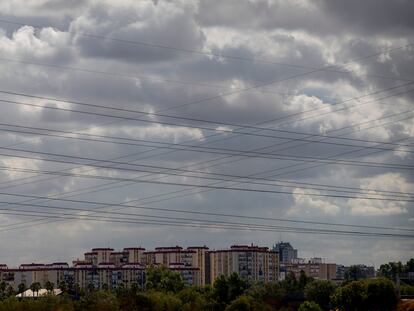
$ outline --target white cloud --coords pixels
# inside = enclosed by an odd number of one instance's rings
[[[391,215],[406,214],[408,213],[407,202],[380,201],[378,200],[364,200],[350,199],[347,203],[351,210],[351,214],[356,215],[371,215],[375,216],[382,215]],[[363,178],[360,186],[362,190],[377,189],[385,191],[393,191],[405,193],[413,192],[414,188],[414,185],[408,182],[404,177],[397,173],[387,173],[378,176],[367,178]],[[373,197],[381,198],[385,199],[390,197],[375,194],[375,192],[371,192]]]
[[[319,212],[323,214],[335,215],[339,213],[340,209],[336,204],[332,203],[327,199],[309,196],[309,194],[319,194],[319,192],[315,190],[308,190],[299,188],[295,188],[293,192],[293,197],[295,202],[293,206],[288,210],[288,214],[296,215],[308,214],[316,212]]]

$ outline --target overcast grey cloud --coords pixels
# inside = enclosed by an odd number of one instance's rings
[[[269,246],[281,239],[290,241],[303,257],[319,256],[338,263],[380,263],[413,257],[414,240],[392,237],[373,237],[307,234],[280,230],[233,230],[229,228],[201,228],[188,219],[180,226],[92,221],[79,218],[89,213],[70,208],[90,210],[98,206],[79,202],[91,201],[118,204],[132,201],[136,205],[164,209],[358,225],[396,227],[414,230],[413,119],[414,82],[412,2],[408,1],[179,1],[78,1],[0,1],[0,108],[0,193],[0,261],[13,266],[23,262],[70,261],[92,247],[109,246],[119,248],[130,246],[207,245],[214,249],[236,243],[252,243]],[[224,217],[131,208],[106,206],[102,211],[118,212],[156,217],[176,217],[320,229],[326,226]],[[256,177],[253,183],[275,178],[286,182],[282,185],[263,185],[214,180],[224,175]],[[233,187],[279,191],[284,193],[257,192],[191,187],[191,185]],[[363,200],[352,198],[356,194],[343,191],[357,191],[359,195],[380,198],[398,198],[403,200]],[[328,192],[326,187],[306,188],[307,183],[340,187],[343,192]],[[74,214],[78,219],[47,218],[52,213]],[[78,202],[38,199],[47,196],[74,200]],[[79,174],[99,175],[102,179],[80,178]],[[80,105],[74,102],[117,108],[111,109]],[[363,230],[359,228],[331,227],[336,230]],[[348,195],[352,197],[329,197],[324,194]],[[97,142],[98,138],[122,143]],[[273,130],[242,127],[238,125],[268,128]],[[387,191],[377,195],[371,189]],[[11,205],[4,202],[18,202],[25,205]],[[253,151],[242,157],[240,151]],[[339,163],[325,162],[338,159],[344,160]],[[16,93],[37,96],[27,98]],[[411,231],[390,231],[399,234]],[[328,138],[321,135],[347,138]]]

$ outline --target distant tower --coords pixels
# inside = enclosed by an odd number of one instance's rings
[[[297,259],[297,249],[294,249],[290,243],[281,241],[274,245],[273,250],[278,251],[279,255],[279,259],[281,263],[288,263],[292,261],[293,259]]]

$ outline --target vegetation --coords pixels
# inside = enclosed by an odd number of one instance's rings
[[[381,311],[394,310],[397,304],[398,300],[395,286],[389,279],[377,279],[375,280],[363,280],[351,282],[337,289],[332,297],[332,301],[331,302],[333,306],[340,310],[349,311],[353,311],[376,310]]]
[[[404,264],[400,262],[390,262],[386,264],[381,265],[379,269],[379,276],[381,276],[395,281],[397,278],[397,276],[400,277],[410,272],[414,272],[414,258],[412,258],[405,264]]]
[[[50,295],[44,297],[16,299],[15,292],[4,282],[0,283],[0,311],[41,311],[118,311],[141,310],[150,311],[200,310],[225,311],[238,310],[242,311],[271,310],[319,311],[328,310],[348,311],[371,310],[383,311],[392,310],[409,310],[410,306],[405,303],[401,303],[397,306],[398,301],[396,289],[394,282],[387,278],[343,282],[340,286],[328,281],[314,280],[301,273],[297,279],[294,274],[289,274],[284,281],[273,283],[250,283],[242,279],[236,273],[227,278],[222,276],[217,279],[212,286],[196,287],[186,287],[180,275],[167,269],[161,268],[149,268],[146,283],[141,286],[133,283],[129,288],[123,286],[111,291],[108,285],[98,290],[92,283],[83,291],[75,284],[71,285],[61,283],[57,286],[65,291],[61,296],[53,296],[52,292],[55,285],[51,283],[46,284]],[[404,284],[400,290],[412,293],[412,286]],[[39,290],[39,284],[35,283],[29,287],[35,292]],[[27,287],[23,284],[17,288],[21,292]]]

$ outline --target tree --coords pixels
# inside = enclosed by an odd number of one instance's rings
[[[4,298],[7,286],[7,285],[3,280],[0,284],[0,300],[2,300]]]
[[[95,285],[91,282],[87,285],[87,289],[89,293],[93,292],[95,289]]]
[[[379,276],[391,279],[392,280],[396,280],[397,274],[400,274],[404,272],[404,265],[400,262],[388,262],[390,263],[381,265],[378,272]]]
[[[49,281],[48,280],[45,284],[45,289],[49,292],[47,293],[52,293],[54,289],[54,283]]]
[[[394,310],[395,307],[398,301],[396,290],[394,284],[390,280],[386,279],[378,279],[372,282],[368,282],[366,292],[367,290],[367,304],[371,310],[381,310],[385,311],[390,310]]]
[[[147,307],[139,308],[136,310],[153,310],[174,311],[181,311],[182,309],[182,305],[181,301],[170,293],[166,292],[158,292],[150,291],[146,296],[148,299],[147,303],[150,305]]]
[[[4,294],[3,293],[5,292],[7,285],[3,280],[0,284],[0,293]]]
[[[240,278],[239,274],[235,273],[232,273],[228,279],[228,283],[229,287],[228,288],[229,292],[228,296],[230,301],[234,300],[235,299],[243,294],[247,288],[247,282],[241,278]]]
[[[348,281],[357,281],[357,280],[365,278],[362,272],[362,268],[356,265],[354,265],[349,267],[348,271],[346,271],[345,275],[345,279]]]
[[[333,306],[341,310],[352,311],[363,311],[368,310],[385,311],[394,310],[398,301],[394,285],[390,280],[384,279],[377,279],[373,280],[366,280],[354,281],[338,288],[333,296],[332,303],[333,301]]]
[[[182,310],[202,310],[206,304],[207,303],[205,297],[194,287],[188,287],[179,292],[177,296],[181,301],[183,305],[182,306]]]
[[[13,296],[15,293],[14,289],[12,285],[8,285],[7,290],[6,288],[6,293],[8,297],[11,296]]]
[[[35,282],[31,284],[30,288],[33,293],[33,296],[35,296],[34,294],[35,292],[37,297],[40,289],[41,289],[41,284],[39,282]]]
[[[27,288],[25,283],[20,283],[18,286],[18,292],[21,293],[25,292]]]
[[[411,258],[408,262],[407,260],[406,269],[407,271],[405,272],[414,272],[414,258]]]
[[[134,294],[135,294],[139,291],[141,290],[141,289],[138,283],[134,282],[133,282],[130,287],[130,291]]]
[[[353,281],[343,286],[338,288],[333,296],[332,301],[333,305],[340,310],[353,311],[364,311],[368,310],[366,306],[366,287],[363,281]]]
[[[282,304],[282,302],[286,295],[286,290],[278,283],[257,283],[252,286],[248,289],[246,293],[250,296],[256,301],[262,301],[274,309],[278,309]]]
[[[224,275],[220,275],[214,282],[213,286],[213,290],[214,296],[220,304],[221,303],[227,304],[229,301],[229,285],[227,280],[225,276]]]
[[[295,274],[292,272],[288,272],[285,278],[281,283],[283,288],[289,293],[294,292],[298,290],[298,283]]]
[[[329,310],[330,304],[330,299],[331,295],[335,292],[335,287],[333,283],[329,281],[323,280],[314,280],[314,281],[306,285],[304,292],[306,300],[315,302],[319,305],[322,310]]]
[[[213,296],[219,304],[224,305],[228,304],[235,299],[240,296],[246,291],[248,283],[240,277],[237,273],[232,273],[227,279],[224,275],[220,275],[215,281],[213,285]]]
[[[147,280],[145,285],[147,289],[153,289],[162,291],[167,292],[171,292],[176,293],[183,289],[185,284],[180,273],[172,271],[164,267],[150,267],[147,271]]]
[[[305,301],[305,302],[301,304],[298,310],[299,311],[322,311],[322,308],[316,303],[312,301]]]
[[[67,283],[65,281],[61,281],[60,283],[59,281],[58,287],[62,292],[66,292],[68,289]]]
[[[298,287],[300,290],[304,290],[304,289],[308,283],[309,283],[314,280],[313,279],[312,277],[308,277],[304,271],[302,270],[301,269],[298,283]]]

